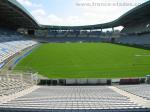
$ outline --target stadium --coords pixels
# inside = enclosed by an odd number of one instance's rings
[[[0,0],[0,112],[87,112],[150,112],[150,34],[150,1],[145,2],[137,6],[124,14],[114,21],[92,25],[67,26],[57,25],[45,25],[39,24],[32,14],[22,5],[17,0]],[[120,26],[124,27],[121,31],[115,30],[115,28]],[[109,28],[111,31],[104,32],[104,30]]]

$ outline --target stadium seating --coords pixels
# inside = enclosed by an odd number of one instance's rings
[[[87,36],[92,37],[101,37],[102,36],[102,32],[98,31],[92,31],[88,33],[89,35]]]
[[[54,37],[56,41],[56,38],[59,42],[59,40],[62,41],[62,39],[69,41],[80,41],[84,40],[89,41],[87,40],[92,41],[90,40],[95,41],[100,41],[101,37],[103,41],[105,38],[102,38],[102,34],[104,34],[100,31],[89,31],[91,32],[87,31],[80,31],[72,30],[70,31],[50,31],[47,33],[40,31],[36,31],[35,35],[38,37],[42,37],[44,40],[46,36],[47,37],[48,37],[53,40]]]
[[[36,44],[38,43],[34,41],[24,37],[24,36],[21,35],[15,32],[9,30],[3,29],[4,30],[0,29],[0,64],[4,62],[5,61],[10,58],[17,53],[21,52],[23,50]]]
[[[150,35],[150,34],[144,34],[142,35],[137,35],[125,36],[118,38],[117,41],[119,43],[127,44],[136,45],[142,45],[149,46],[150,44],[150,37],[149,39]]]
[[[76,32],[71,31],[66,33],[66,37],[73,38],[77,37],[78,35],[78,33]]]
[[[70,109],[78,109],[76,110],[83,109],[103,109],[107,110],[116,109],[121,111],[123,109],[127,109],[127,111],[126,112],[131,109],[139,109],[143,108],[143,107],[136,104],[129,100],[128,98],[117,93],[108,87],[105,86],[95,87],[94,88],[89,86],[68,86],[64,87],[64,86],[61,87],[57,86],[45,87],[43,86],[29,94],[26,95],[18,98],[9,102],[1,104],[0,107],[7,108],[7,109],[12,108],[20,108],[35,109],[39,109],[37,110],[43,109],[65,109],[63,110]],[[42,110],[40,111],[43,112]]]
[[[146,21],[148,22],[144,22],[137,24],[133,24],[125,27],[122,31],[122,33],[131,34],[138,34],[148,32],[150,31],[150,21]]]
[[[19,92],[30,87],[32,85],[31,76],[25,76],[25,77],[21,75],[17,74],[19,75],[15,74],[16,75],[11,74],[8,74],[4,75],[0,75],[0,97],[11,95]]]
[[[67,42],[105,42],[109,41],[109,38],[94,37],[85,37],[87,38],[83,37],[74,37],[72,34],[71,37],[56,37],[42,38],[38,38],[40,42],[41,41],[53,42],[57,42],[62,43]]]
[[[148,100],[150,100],[150,86],[148,85],[142,84],[144,85],[128,85],[122,86],[118,86],[119,88],[131,93],[139,96],[147,99]]]

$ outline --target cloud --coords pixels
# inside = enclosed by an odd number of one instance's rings
[[[33,6],[32,5],[31,1],[27,0],[16,0],[19,2],[23,5],[29,6]]]
[[[82,13],[82,17],[86,20],[89,21],[89,22],[94,24],[94,22],[97,23],[104,23],[112,21],[116,19],[131,9],[135,7],[141,3],[143,2],[139,2],[139,0],[111,0],[112,1],[108,0],[80,0],[76,2],[76,7],[78,7]],[[93,23],[92,21],[93,19]]]
[[[19,2],[28,7],[37,7],[31,10],[32,15],[37,19],[37,20],[40,24],[51,25],[69,25],[73,26],[82,25],[97,24],[104,23],[112,21],[116,19],[126,12],[134,7],[139,4],[139,0],[110,0],[76,0],[72,3],[74,3],[74,9],[69,9],[67,12],[71,10],[72,11],[70,15],[66,15],[64,12],[63,16],[60,16],[62,11],[58,11],[56,6],[56,11],[60,13],[59,15],[57,15],[53,13],[48,13],[47,8],[40,7],[45,4],[39,4],[33,3],[29,0],[18,0]],[[103,5],[87,6],[80,6],[76,5],[79,3],[87,3],[94,4],[92,3],[98,4],[103,3]],[[128,3],[128,5],[127,6],[123,5],[119,4],[119,3]],[[146,0],[140,0],[140,3],[144,2]],[[117,3],[120,5],[116,5]]]
[[[43,7],[43,5],[41,4],[32,3],[31,0],[16,0],[19,2],[23,5],[28,7],[32,7],[36,8]]]
[[[35,10],[31,12],[34,17],[36,17],[37,21],[41,24],[48,25],[62,25],[66,26],[69,25],[74,26],[77,22],[78,24],[78,25],[83,23],[84,21],[85,20],[77,16],[69,16],[65,18],[60,17],[55,15],[56,14],[47,14],[46,11],[45,11],[42,9],[38,9],[36,10]]]
[[[50,15],[45,12],[46,11],[42,9],[38,9],[31,12],[31,13],[35,18],[36,16],[37,21],[41,24],[47,25],[54,24],[54,25],[57,24],[62,24],[63,22],[63,20],[55,15],[54,14],[50,14]]]

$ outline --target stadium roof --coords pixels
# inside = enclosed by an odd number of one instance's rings
[[[28,11],[19,3],[15,0],[0,0],[0,25],[2,25],[15,28],[36,28],[38,27],[38,23],[36,21]]]
[[[126,26],[130,24],[133,24],[144,21],[148,21],[150,18],[150,1],[144,3],[129,11],[117,19],[113,21],[108,23],[92,25],[78,26],[61,26],[43,25],[39,25],[32,15],[19,3],[15,0],[0,0],[0,25],[5,25],[10,26],[16,28],[38,28],[43,29],[64,30],[80,30],[97,29],[102,29],[115,27],[120,26]]]

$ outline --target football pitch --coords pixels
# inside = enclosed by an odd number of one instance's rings
[[[20,70],[25,71],[32,70],[37,72],[41,75],[51,78],[115,78],[136,77],[142,77],[146,75],[150,74],[150,50],[147,50],[125,46],[106,43],[49,43],[47,44],[42,44],[29,55],[19,62],[15,68],[15,70]]]

